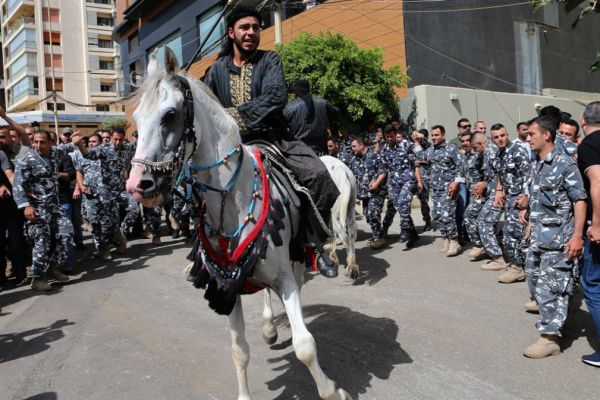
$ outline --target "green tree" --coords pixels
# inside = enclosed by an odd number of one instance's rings
[[[571,12],[577,8],[581,8],[579,14],[572,24],[574,28],[582,18],[591,13],[595,13],[596,20],[600,23],[600,1],[596,0],[533,0],[533,6],[535,11],[536,11],[550,3],[558,1],[558,2],[563,4],[567,12]],[[597,54],[597,61],[589,67],[589,72],[591,73],[600,71],[600,51]]]
[[[312,94],[325,98],[340,109],[341,125],[354,123],[364,127],[373,122],[382,123],[398,115],[398,104],[394,89],[403,86],[408,82],[408,77],[402,67],[394,66],[386,70],[383,66],[383,53],[381,49],[361,49],[349,37],[324,31],[315,36],[304,31],[290,43],[276,46],[285,68],[286,80],[289,87],[296,79],[304,79],[309,82]]]
[[[125,117],[117,116],[113,116],[115,117],[110,117],[103,121],[101,125],[101,129],[111,131],[116,128],[120,127],[126,130],[129,126],[130,125],[128,121]]]

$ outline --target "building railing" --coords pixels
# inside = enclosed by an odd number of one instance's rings
[[[18,33],[19,30],[23,25],[28,24],[35,24],[35,18],[31,17],[22,17],[17,19],[15,23],[7,28],[6,33],[5,42],[10,42],[15,34]]]
[[[7,11],[6,16],[8,16],[21,5],[24,1],[25,0],[8,0],[7,3]]]
[[[8,100],[9,104],[9,105],[13,105],[19,101],[23,98],[28,96],[37,95],[39,94],[39,90],[34,88],[30,88],[24,90],[15,96],[9,96]]]
[[[13,55],[18,53],[21,49],[25,48],[36,49],[38,44],[34,41],[24,41],[16,47],[12,52],[10,49],[10,45],[7,51],[7,56],[9,57]]]

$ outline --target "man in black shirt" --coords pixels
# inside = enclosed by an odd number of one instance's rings
[[[596,330],[596,335],[600,340],[600,102],[596,101],[587,105],[580,120],[580,124],[585,136],[579,145],[577,153],[578,163],[584,182],[584,186],[588,196],[587,201],[587,212],[586,217],[587,223],[584,252],[584,263],[581,278],[581,285],[583,289],[588,309]],[[582,357],[582,361],[587,364],[600,367],[600,350]]]

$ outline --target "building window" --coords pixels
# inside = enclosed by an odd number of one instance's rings
[[[62,55],[60,54],[56,54],[52,55],[47,53],[44,56],[45,63],[45,67],[50,68],[63,68],[62,61]]]
[[[44,22],[59,23],[60,23],[60,13],[59,9],[49,8],[42,8],[42,19]]]
[[[109,5],[112,4],[112,0],[87,0],[88,3],[103,4]]]
[[[44,44],[46,45],[51,45],[49,44],[61,46],[61,36],[60,32],[52,32],[45,31],[43,32]]]
[[[137,32],[135,32],[128,37],[128,42],[129,52],[132,52],[138,49],[139,45],[139,36]]]
[[[57,112],[58,111],[65,111],[65,104],[63,103],[56,103]],[[47,105],[47,110],[50,111],[54,111],[54,103],[48,102]]]
[[[175,32],[165,39],[158,43],[153,46],[147,50],[147,57],[151,54],[157,49],[155,56],[157,60],[161,65],[164,61],[164,48],[167,46],[173,51],[178,61],[178,65],[182,65],[183,61],[182,56],[182,41],[181,36],[179,32]]]
[[[210,9],[201,15],[199,19],[199,33],[200,43],[204,43],[207,37],[208,39],[204,45],[201,55],[205,56],[219,51],[221,38],[225,35],[225,25],[222,17],[219,21],[218,24],[210,35],[209,34],[221,14],[222,8],[217,6]]]
[[[110,110],[109,105],[107,104],[96,104],[96,111],[105,112],[111,111]]]
[[[115,92],[115,86],[114,82],[101,82],[100,85],[100,91],[103,92]]]
[[[99,60],[99,69],[102,70],[114,70],[114,62],[111,60]]]
[[[53,91],[62,92],[63,90],[63,79],[61,78],[55,78],[54,82],[55,84],[53,88],[52,82],[52,78],[46,78],[46,90],[50,92]]]
[[[103,48],[108,48],[112,49],[114,46],[114,44],[112,40],[108,39],[100,39],[99,37],[98,42],[98,47]]]
[[[113,20],[111,16],[107,15],[98,14],[97,17],[97,25],[100,26],[113,26]]]

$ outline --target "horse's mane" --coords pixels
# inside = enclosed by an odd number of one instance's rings
[[[149,111],[155,109],[160,98],[159,93],[160,82],[165,79],[169,80],[175,87],[175,79],[167,73],[165,69],[161,68],[159,70],[145,77],[138,87],[135,94],[136,104],[138,107],[145,111]],[[211,90],[202,82],[191,77],[185,73],[177,73],[179,75],[187,78],[190,85],[199,89],[220,105],[220,102]]]

